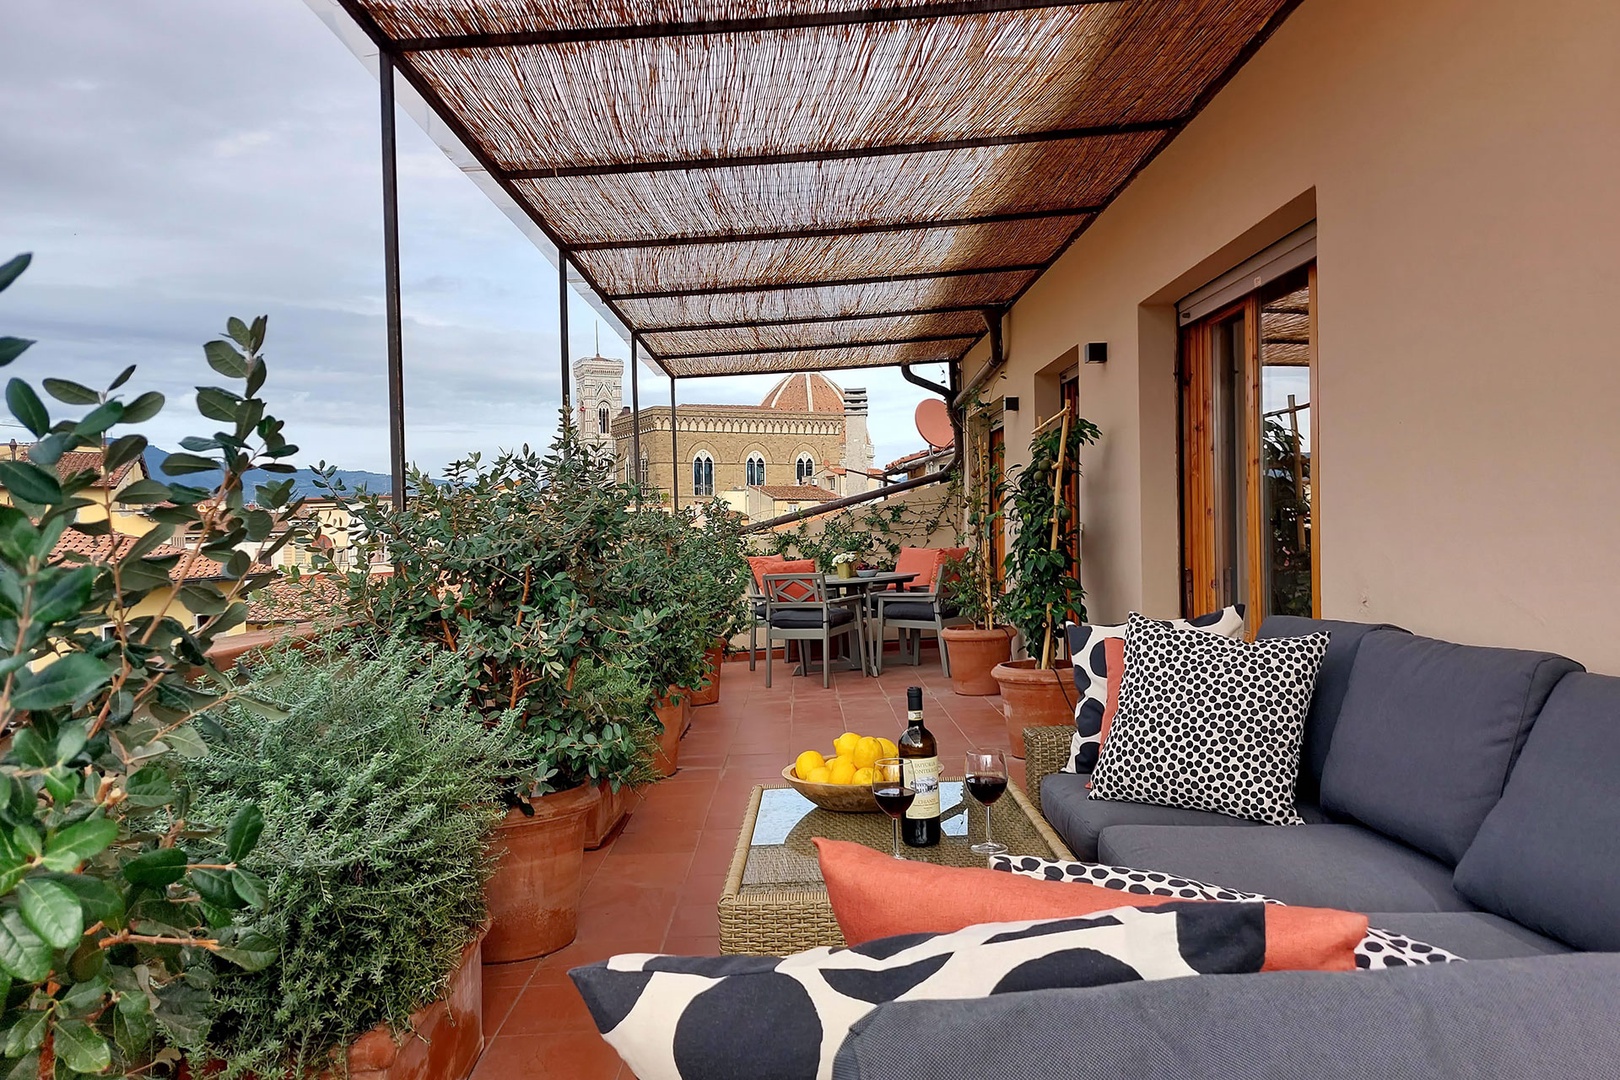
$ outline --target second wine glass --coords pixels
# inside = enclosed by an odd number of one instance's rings
[[[985,807],[985,842],[972,845],[970,851],[987,856],[1005,853],[1008,849],[1005,845],[994,841],[991,830],[991,807],[1005,792],[1008,782],[1008,775],[1004,752],[996,749],[968,750],[965,759],[965,786],[970,794]]]

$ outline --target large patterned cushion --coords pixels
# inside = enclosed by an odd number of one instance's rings
[[[1109,728],[1123,675],[1123,644],[1129,624],[1099,625],[1070,622],[1065,626],[1076,687],[1079,693],[1075,714],[1076,732],[1072,739],[1069,760],[1062,771],[1089,774],[1094,768]],[[1243,630],[1245,607],[1240,604],[1191,619],[1170,620],[1167,625],[1201,630],[1225,637],[1235,637]]]
[[[1130,617],[1118,714],[1092,777],[1091,798],[1142,802],[1222,813],[1277,825],[1301,824],[1294,800],[1304,722],[1329,636],[1324,632],[1292,638],[1263,639],[1251,643],[1166,625],[1133,613]]]
[[[636,954],[619,956],[569,972],[601,1032],[640,1080],[711,1080],[746,1077],[779,1080],[829,1080],[835,1055],[852,1025],[880,1004],[899,1000],[970,999],[1029,990],[1074,988],[1211,973],[1251,973],[1288,966],[1302,933],[1321,943],[1315,955],[1333,955],[1335,969],[1351,970],[1354,944],[1365,934],[1365,916],[1256,905],[1168,902],[1148,909],[1129,907],[1068,919],[981,924],[948,934],[916,934],[881,939],[846,949],[818,948],[784,958],[760,956],[683,957]]]
[[[1239,891],[1183,877],[1125,867],[1004,854],[990,857],[990,868],[1032,878],[1106,888],[1130,895],[1160,897],[1170,900],[1258,903],[1279,905],[1283,902],[1258,894]],[[1444,949],[1385,930],[1370,927],[1355,951],[1357,968],[1374,969],[1459,961],[1463,958]]]

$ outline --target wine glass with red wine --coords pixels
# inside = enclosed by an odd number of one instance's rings
[[[985,841],[971,846],[971,852],[987,856],[1004,853],[1008,850],[1005,845],[995,842],[991,835],[991,807],[1007,789],[1008,775],[1004,752],[996,749],[967,751],[965,763],[965,785],[970,795],[985,807]]]
[[[894,858],[901,859],[899,822],[916,798],[913,773],[908,763],[899,757],[879,758],[873,765],[872,788],[875,799],[882,810],[892,818],[894,833]]]

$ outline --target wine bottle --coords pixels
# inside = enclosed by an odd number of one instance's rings
[[[908,687],[908,726],[897,741],[899,754],[911,771],[916,795],[901,821],[901,835],[905,845],[913,847],[932,847],[939,843],[941,833],[939,780],[940,766],[935,737],[925,728],[922,709],[922,687]]]

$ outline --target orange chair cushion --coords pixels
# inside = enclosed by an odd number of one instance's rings
[[[767,574],[804,573],[812,573],[816,569],[814,559],[789,560],[777,555],[747,557],[758,592],[764,593],[764,578]]]
[[[1040,880],[983,868],[959,868],[902,860],[855,843],[814,838],[832,909],[848,945],[911,933],[949,933],[977,924],[1080,916],[1123,907],[1147,907],[1172,902],[1191,902],[1172,897],[1144,896],[1077,882]],[[1267,904],[1265,908],[1266,946],[1263,970],[1354,971],[1355,950],[1368,931],[1366,915],[1332,910]]]

